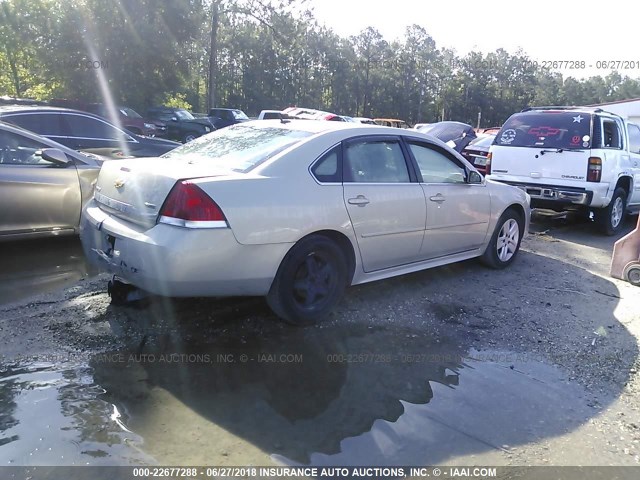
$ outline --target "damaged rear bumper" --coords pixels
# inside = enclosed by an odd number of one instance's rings
[[[84,252],[91,263],[114,274],[137,287],[159,295],[180,297],[209,296],[264,295],[268,292],[280,262],[291,245],[287,244],[243,245],[237,242],[231,229],[192,229],[163,224],[158,224],[148,229],[103,212],[93,201],[86,206],[81,219],[80,234]]]

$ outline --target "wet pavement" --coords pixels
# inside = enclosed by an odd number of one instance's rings
[[[49,365],[27,364],[5,367],[0,373],[0,453],[3,464],[30,465],[64,464],[261,465],[276,463],[299,465],[430,465],[449,463],[462,456],[472,455],[482,464],[503,465],[520,445],[567,433],[596,413],[585,391],[560,370],[531,356],[509,352],[462,350],[459,342],[411,329],[351,326],[304,329],[286,329],[262,338],[219,340],[203,343],[173,337],[160,346],[111,351],[93,355],[86,364]]]
[[[506,271],[492,272],[472,261],[351,288],[333,316],[321,325],[297,329],[276,321],[263,299],[150,299],[150,303],[124,307],[110,306],[102,277],[91,277],[76,238],[8,246],[2,252],[3,269],[0,296],[0,331],[0,465],[306,465],[329,466],[364,465],[408,465],[637,464],[640,441],[636,382],[639,328],[636,290],[606,277],[613,238],[595,235],[592,223],[547,218],[537,220],[517,262]]]
[[[81,279],[89,275],[90,271],[85,259],[81,244],[78,237],[62,237],[47,239],[10,242],[0,243],[0,304],[15,302],[35,296],[39,294],[60,289],[74,284]]]

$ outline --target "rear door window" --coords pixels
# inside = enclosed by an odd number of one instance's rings
[[[2,119],[43,136],[60,137],[65,135],[61,121],[61,116],[56,113],[37,113],[26,113],[2,116]]]
[[[128,135],[114,127],[102,121],[95,118],[82,115],[69,114],[64,116],[68,126],[71,136],[79,138],[118,140],[125,138],[128,139]]]
[[[569,111],[534,111],[519,113],[511,116],[504,125],[496,137],[494,145],[519,147],[578,149],[586,149],[591,147],[591,131],[592,115],[587,113],[581,113]]]
[[[407,183],[411,181],[405,158],[399,140],[392,140],[356,141],[347,144],[345,152],[345,181],[359,183]]]

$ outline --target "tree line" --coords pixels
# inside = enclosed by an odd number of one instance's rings
[[[371,27],[352,37],[341,37],[329,28],[318,24],[304,1],[226,0],[73,0],[0,0],[0,95],[41,99],[61,98],[101,103],[110,95],[114,102],[141,110],[156,104],[183,106],[194,111],[205,111],[212,106],[240,108],[252,115],[263,109],[280,109],[293,105],[323,109],[345,115],[402,118],[410,123],[456,120],[486,127],[499,125],[512,113],[530,105],[582,105],[640,97],[640,80],[615,73],[578,80],[541,67],[522,51],[471,52],[461,57],[448,48],[441,48],[421,25],[408,26],[402,39],[388,40]]]

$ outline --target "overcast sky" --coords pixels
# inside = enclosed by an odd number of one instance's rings
[[[403,37],[406,26],[415,23],[425,28],[439,48],[446,47],[455,49],[460,57],[472,50],[488,52],[501,48],[513,53],[520,47],[533,59],[539,61],[562,60],[585,61],[586,70],[561,70],[565,74],[580,77],[609,74],[610,70],[597,70],[596,62],[604,60],[634,61],[633,68],[619,71],[622,75],[640,78],[640,2],[625,2],[618,0],[595,2],[568,0],[529,1],[521,2],[449,0],[309,0],[318,21],[330,27],[341,36],[355,35],[368,26],[374,26],[388,41]]]

